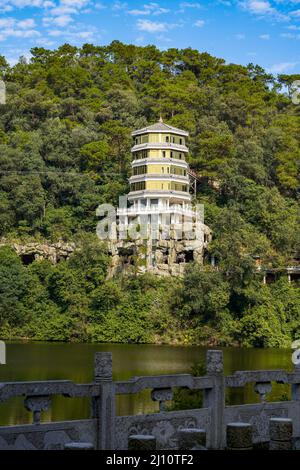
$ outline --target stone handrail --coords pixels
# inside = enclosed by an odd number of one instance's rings
[[[223,366],[223,354],[221,350],[207,351],[206,368],[207,372],[205,376],[195,377],[190,374],[177,374],[134,377],[129,380],[114,381],[112,375],[112,354],[108,352],[95,353],[94,379],[91,383],[77,384],[68,380],[60,380],[21,382],[8,382],[0,383],[0,403],[18,396],[24,396],[24,407],[32,413],[33,424],[5,426],[0,426],[0,448],[60,448],[76,439],[76,445],[86,441],[89,435],[89,445],[96,449],[127,449],[129,436],[139,434],[155,435],[159,448],[174,448],[174,437],[182,428],[200,428],[205,430],[209,448],[220,449],[226,445],[226,424],[244,421],[251,423],[256,441],[265,441],[268,437],[268,425],[270,417],[280,417],[294,420],[294,437],[300,438],[300,369],[296,366],[292,372],[281,370],[268,370],[238,371],[225,377]],[[41,423],[41,414],[51,408],[51,400],[54,395],[61,395],[68,398],[79,397],[89,398],[92,410],[90,419],[59,422]],[[116,397],[125,394],[136,394],[147,389],[151,389],[151,399],[159,404],[157,412],[143,415],[117,416],[115,410]],[[165,403],[173,399],[173,389],[181,387],[204,391],[195,410],[166,411]],[[249,383],[253,383],[255,392],[259,394],[260,402],[241,405],[233,405],[227,406],[225,402],[226,388],[243,387]],[[265,400],[274,382],[291,386],[291,399],[285,398],[284,401],[272,402]]]
[[[242,387],[248,383],[255,382],[269,382],[271,381],[279,383],[291,383],[292,375],[294,376],[296,374],[291,374],[283,370],[255,370],[251,371],[236,371],[233,375],[225,377],[225,383],[227,387]],[[300,373],[298,378],[300,382]]]
[[[188,374],[179,374],[177,375],[170,375],[148,376],[135,377],[128,381],[119,381],[115,382],[115,386],[116,394],[120,394],[137,393],[145,389],[182,387],[186,387],[192,390],[200,389],[198,390],[211,389],[213,386],[213,380],[209,377],[194,377]]]
[[[71,397],[94,397],[99,395],[99,387],[96,383],[86,384],[76,384],[71,381],[63,380],[58,381],[52,380],[54,381],[21,382],[8,382],[0,383],[0,401],[4,401],[17,396],[38,396],[61,395]]]

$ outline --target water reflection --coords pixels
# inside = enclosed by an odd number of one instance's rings
[[[0,381],[19,381],[28,380],[67,379],[79,383],[85,383],[93,380],[93,359],[96,351],[111,351],[113,355],[113,375],[115,380],[125,380],[134,376],[179,373],[189,373],[192,365],[205,360],[206,349],[199,347],[185,347],[146,345],[92,344],[36,343],[7,343],[7,365],[0,365]],[[273,349],[244,349],[224,348],[225,373],[230,374],[237,370],[270,369],[292,369],[291,356],[291,350]],[[80,398],[73,399],[56,396],[52,398],[52,407],[42,415],[42,421],[85,418],[90,415],[90,405],[89,400]],[[158,404],[151,401],[149,389],[138,394],[117,397],[116,404],[117,414],[121,415],[136,414],[141,414],[158,410]],[[24,398],[19,397],[0,404],[0,424],[30,423],[32,418],[23,405]],[[228,389],[226,398],[227,404],[252,403],[258,402],[258,397],[253,390],[252,384],[241,389]],[[280,399],[287,398],[289,391],[288,386],[275,384],[273,388],[272,399]]]

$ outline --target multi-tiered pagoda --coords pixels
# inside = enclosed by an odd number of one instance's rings
[[[194,260],[202,262],[203,252],[211,236],[210,231],[199,218],[199,214],[193,209],[191,201],[189,168],[186,158],[189,151],[187,145],[188,132],[166,124],[161,120],[157,123],[133,132],[132,163],[132,175],[130,179],[130,191],[128,195],[128,206],[118,209],[119,229],[123,233],[130,227],[139,227],[141,235],[140,239],[132,241],[129,236],[114,245],[113,255],[118,256],[115,260],[115,266],[126,263],[132,265],[134,260],[138,260],[140,271],[152,271],[161,274],[181,274],[187,262]],[[188,238],[184,228],[188,226],[190,231]]]

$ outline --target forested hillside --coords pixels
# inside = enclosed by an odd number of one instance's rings
[[[300,288],[283,276],[271,285],[263,285],[261,276],[254,271],[255,257],[260,257],[263,266],[280,270],[300,249],[299,173],[300,167],[300,107],[293,104],[289,95],[292,82],[300,76],[280,76],[275,78],[256,65],[240,66],[192,49],[159,51],[155,46],[139,47],[114,41],[110,46],[100,47],[87,44],[81,48],[65,45],[54,51],[34,47],[29,63],[23,58],[12,68],[0,55],[0,69],[7,86],[7,105],[0,105],[0,237],[17,241],[39,239],[76,241],[82,251],[54,267],[46,261],[36,261],[27,268],[10,248],[0,248],[0,336],[58,340],[241,344],[248,346],[288,346],[292,338],[300,338]],[[119,196],[128,192],[127,179],[130,173],[131,131],[158,120],[160,113],[167,123],[190,131],[190,166],[204,179],[198,190],[198,200],[205,204],[206,223],[213,229],[214,238],[209,250],[219,262],[219,270],[191,265],[183,280],[158,279],[150,276],[106,280],[106,271],[109,261],[105,246],[99,245],[95,236],[96,208],[102,202],[117,203]]]

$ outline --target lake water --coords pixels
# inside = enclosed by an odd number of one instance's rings
[[[71,380],[77,383],[85,383],[93,380],[93,358],[96,351],[111,351],[113,355],[113,375],[115,380],[125,380],[134,376],[183,373],[190,373],[193,364],[205,361],[206,348],[191,346],[176,346],[101,344],[27,343],[7,343],[7,365],[0,365],[0,382],[9,381],[40,380],[54,379],[61,380]],[[292,370],[291,350],[279,349],[249,349],[223,348],[225,372],[227,375],[239,370],[268,369],[279,369]],[[71,399],[60,397],[53,397],[51,409],[43,414],[42,421],[85,418],[89,416],[89,401],[85,399]],[[117,397],[116,410],[119,415],[137,414],[156,411],[158,404],[151,401],[150,392],[147,390],[136,395]],[[0,404],[0,425],[30,423],[32,418],[23,406],[23,398],[16,398]],[[254,386],[250,385],[242,389],[229,389],[227,395],[227,404],[251,403],[258,402],[258,397],[253,390]],[[279,400],[286,399],[289,393],[287,386],[275,384],[270,398]]]

